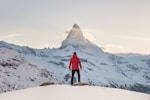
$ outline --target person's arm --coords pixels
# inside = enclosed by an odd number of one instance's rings
[[[71,69],[71,67],[72,59],[70,59],[69,65],[69,69]]]
[[[82,69],[82,65],[80,59],[79,60],[80,69]]]

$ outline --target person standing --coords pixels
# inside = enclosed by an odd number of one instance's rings
[[[69,68],[70,69],[72,70],[71,85],[73,85],[73,81],[75,72],[77,72],[78,76],[78,83],[80,83],[80,69],[82,69],[82,67],[81,62],[79,57],[78,59],[76,52],[74,52],[72,58],[70,59]]]

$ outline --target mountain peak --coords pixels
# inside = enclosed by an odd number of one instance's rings
[[[83,44],[85,40],[82,32],[79,26],[80,25],[74,24],[68,35],[64,41],[62,42],[62,46],[60,47],[65,47],[69,45],[76,46],[74,45],[79,45]]]
[[[73,28],[77,28],[80,29],[79,25],[75,24],[74,23]]]
[[[66,46],[79,47],[87,47],[101,49],[98,47],[87,39],[85,38],[81,29],[79,26],[80,25],[74,24],[68,35],[64,41],[62,43],[61,48],[68,47]]]

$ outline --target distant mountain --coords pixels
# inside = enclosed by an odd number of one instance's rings
[[[62,48],[65,47],[70,46],[68,45],[75,47],[91,47],[92,49],[92,47],[96,48],[100,48],[98,47],[91,42],[83,36],[83,33],[79,26],[76,24],[74,24],[72,29],[70,30],[69,34],[65,40],[63,41],[61,46]]]
[[[143,92],[148,93],[150,93],[150,55],[128,54],[115,54],[107,53],[103,52],[101,48],[97,46],[87,39],[85,38],[81,29],[77,24],[74,24],[68,35],[60,47],[61,48],[55,48],[51,49],[47,48],[43,49],[35,49],[28,47],[25,46],[23,47],[12,44],[9,44],[5,42],[0,42],[0,48],[5,48],[16,51],[23,57],[29,61],[33,62],[34,63],[38,66],[40,66],[49,71],[59,82],[67,84],[70,84],[71,73],[68,69],[68,67],[69,61],[74,51],[76,51],[78,56],[81,60],[83,67],[81,71],[81,81],[85,82],[92,85],[111,87],[131,90]],[[75,83],[77,79],[75,77]]]
[[[70,31],[68,35],[64,41],[63,41],[61,46],[60,49],[64,49],[69,48],[69,49],[71,48],[76,49],[73,51],[80,50],[84,50],[90,54],[93,55],[94,53],[94,55],[96,54],[97,56],[97,53],[102,56],[102,55],[105,56],[103,51],[100,49],[102,48],[100,48],[84,37],[83,33],[79,26],[76,24],[74,24],[72,29]]]

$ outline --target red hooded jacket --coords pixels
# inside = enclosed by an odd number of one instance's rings
[[[76,70],[80,70],[78,69],[82,68],[82,66],[80,60],[77,56],[77,55],[74,54],[72,58],[70,59],[69,68],[69,69]],[[80,64],[80,68],[79,66]]]

